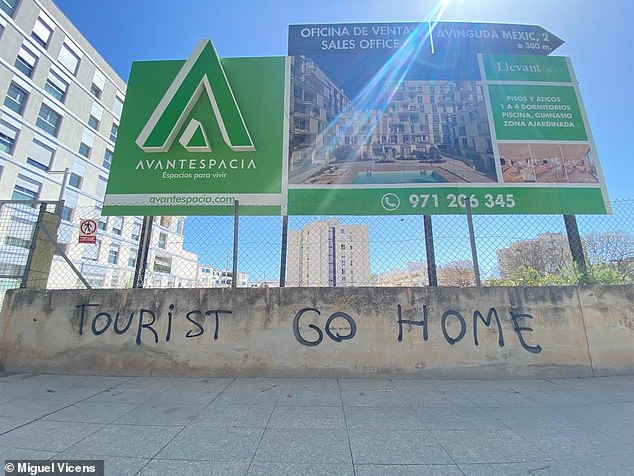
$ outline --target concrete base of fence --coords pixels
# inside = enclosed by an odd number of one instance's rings
[[[450,378],[555,377],[626,374],[634,372],[634,286],[589,287],[429,288],[324,288],[206,289],[7,291],[0,320],[0,365],[5,371],[118,375],[366,377],[376,376]]]

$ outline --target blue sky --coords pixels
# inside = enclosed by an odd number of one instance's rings
[[[111,0],[107,1],[55,0],[61,9],[126,82],[132,61],[159,59],[185,59],[200,38],[211,38],[222,57],[242,56],[285,55],[287,47],[287,28],[289,24],[344,22],[417,21],[426,19],[426,15],[436,7],[438,2],[423,0],[318,0],[312,1],[246,0],[183,0],[179,2],[163,2],[155,0]],[[573,62],[599,154],[611,199],[633,198],[631,182],[634,173],[634,162],[630,139],[634,134],[634,66],[631,37],[634,2],[627,0],[450,0],[441,21],[474,21],[533,24],[542,26],[566,42],[553,54],[571,57]],[[217,250],[209,253],[208,262],[220,253],[222,263],[210,263],[224,267],[226,251]],[[260,266],[268,276],[279,272],[271,258],[272,263]],[[252,253],[262,255],[266,244],[256,242]],[[420,217],[405,217],[404,222],[412,222],[418,230]],[[270,237],[272,251],[277,247],[279,232]],[[495,258],[493,253],[487,266],[493,267]],[[418,251],[411,258],[423,257]],[[503,219],[497,222],[504,229]]]

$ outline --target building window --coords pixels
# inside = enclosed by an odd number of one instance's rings
[[[119,247],[117,246],[112,246],[109,250],[108,257],[108,263],[112,264],[116,264],[118,263],[119,251]]]
[[[14,147],[18,133],[18,129],[10,125],[6,122],[0,120],[0,151],[4,152],[10,155],[14,154],[13,153]]]
[[[59,57],[59,62],[74,75],[76,74],[80,60],[80,55],[77,53],[65,42],[62,47]]]
[[[106,149],[104,156],[103,164],[102,164],[104,168],[110,170],[112,161],[113,152],[108,149]]]
[[[23,89],[17,86],[13,81],[9,87],[6,97],[5,96],[4,105],[18,114],[22,115],[26,101],[28,97],[28,93]]]
[[[74,213],[74,209],[70,207],[66,206],[64,206],[62,210],[62,214],[61,218],[64,220],[68,221],[72,221]]]
[[[11,200],[26,200],[30,201],[37,200],[41,188],[41,184],[32,179],[25,176],[19,174],[15,185]]]
[[[166,249],[167,235],[166,233],[160,233],[159,236],[158,243],[158,247],[162,249]]]
[[[121,236],[122,232],[123,224],[123,218],[121,217],[116,217],[113,219],[112,228],[112,232],[113,234]]]
[[[83,142],[81,142],[78,150],[79,154],[87,158],[91,157],[90,156],[91,151],[91,147],[86,144]]]
[[[107,218],[105,217],[100,217],[99,221],[98,222],[98,229],[104,231],[106,231],[107,227]]]
[[[90,90],[90,92],[95,98],[100,99],[102,94],[102,91],[96,84],[92,83]]]
[[[160,219],[160,225],[164,227],[169,228],[171,225],[171,217],[167,216],[161,216]]]
[[[71,172],[68,183],[68,185],[77,188],[81,188],[82,178],[81,176],[74,172]]]
[[[123,104],[123,100],[117,96],[116,95],[115,101],[114,108],[113,106],[113,111],[116,117],[120,117],[122,112]]]
[[[131,235],[131,239],[135,241],[139,241],[140,237],[141,228],[141,224],[139,223],[134,223],[132,228]]]
[[[171,259],[169,258],[156,256],[153,269],[156,272],[170,274],[171,272]]]
[[[88,121],[88,125],[93,129],[97,131],[98,131],[99,126],[100,122],[95,116],[91,115],[90,114]]]
[[[31,244],[30,240],[28,240],[23,238],[10,236],[6,236],[5,240],[5,244],[9,246],[13,246],[28,249],[30,248]]]
[[[27,163],[41,170],[48,171],[53,158],[54,150],[48,147],[42,143],[36,140],[34,140],[31,146],[29,153],[27,157]]]
[[[183,219],[179,219],[177,222],[177,228],[176,230],[178,234],[183,234],[184,222],[184,220]]]
[[[33,39],[43,47],[46,48],[49,42],[53,29],[40,17],[38,17],[35,23],[31,36]]]
[[[56,112],[48,106],[42,103],[36,122],[36,126],[42,130],[54,136],[57,136],[59,125],[61,121],[61,115]]]
[[[107,178],[99,175],[95,190],[95,195],[101,199],[105,194],[107,183]]]
[[[0,0],[0,9],[4,11],[5,13],[11,17],[13,17],[13,15],[17,7],[18,0]]]
[[[113,142],[115,142],[117,138],[118,130],[118,124],[114,123],[113,122],[111,129],[110,136],[110,140]]]
[[[68,89],[68,83],[62,79],[59,75],[51,71],[48,76],[44,87],[45,91],[51,96],[59,101],[63,103],[65,100],[66,93]]]
[[[137,256],[135,252],[132,249],[129,254],[128,261],[128,267],[133,267],[133,269],[136,265],[136,260]]]
[[[37,60],[37,57],[27,49],[22,46],[20,49],[14,65],[21,72],[28,77],[31,77]]]

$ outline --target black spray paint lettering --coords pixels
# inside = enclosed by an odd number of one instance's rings
[[[334,312],[326,321],[324,329],[329,338],[336,342],[340,342],[351,339],[356,335],[356,324],[353,318],[349,315],[343,312]],[[307,312],[315,312],[319,317],[321,314],[319,310],[312,308],[304,308],[297,312],[293,321],[293,332],[297,341],[303,345],[311,347],[319,345],[323,340],[323,333],[321,329],[313,324],[309,324],[308,328],[312,329],[317,332],[317,339],[310,341],[304,338],[300,331],[300,321],[303,315]],[[333,334],[333,321],[338,318],[342,318],[348,322],[350,329],[347,335],[340,335],[336,329]]]
[[[111,328],[116,335],[126,334],[131,328],[136,314],[138,314],[135,341],[137,345],[141,345],[144,335],[150,335],[156,345],[160,339],[159,331],[155,327],[156,322],[159,315],[154,310],[142,308],[138,311],[132,311],[121,316],[119,312],[113,313],[105,311],[96,312],[100,305],[87,303],[75,306],[79,313],[79,334],[83,336],[87,321],[91,321],[89,327],[93,335],[98,336],[102,335]],[[185,334],[186,338],[200,337],[205,332],[202,322],[205,316],[214,316],[214,328],[213,339],[217,340],[219,336],[220,314],[232,314],[231,310],[211,309],[209,310],[194,310],[186,313],[185,319],[196,327],[188,330]],[[167,320],[167,327],[165,337],[165,342],[170,342],[176,317],[175,305],[171,303],[168,307]],[[95,308],[95,315],[90,314],[91,308]],[[195,316],[199,316],[196,321]]]
[[[459,312],[455,310],[446,310],[441,317],[441,329],[443,336],[449,345],[454,345],[459,342],[465,337],[467,330],[467,323],[463,315]],[[479,347],[478,332],[479,321],[489,328],[495,322],[498,334],[498,346],[503,348],[505,344],[503,330],[497,309],[491,306],[485,318],[480,310],[475,310],[472,316],[474,345]],[[397,307],[398,342],[403,342],[403,325],[422,327],[422,334],[424,342],[429,340],[429,322],[430,322],[427,304],[422,306],[422,320],[403,319],[402,314],[403,312],[400,303]],[[511,321],[514,330],[522,347],[529,352],[534,353],[540,353],[542,349],[541,345],[531,346],[526,343],[524,336],[521,332],[533,332],[532,327],[521,326],[518,320],[523,318],[532,319],[532,315],[517,313],[510,311]],[[453,336],[449,334],[448,327],[448,323],[449,319],[457,321],[460,329],[457,335]]]

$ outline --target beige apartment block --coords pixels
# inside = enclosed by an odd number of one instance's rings
[[[301,230],[290,230],[288,236],[288,257],[287,286],[318,287],[338,287],[371,285],[368,226],[362,225],[341,225],[336,217],[327,221],[317,221],[306,224]]]

